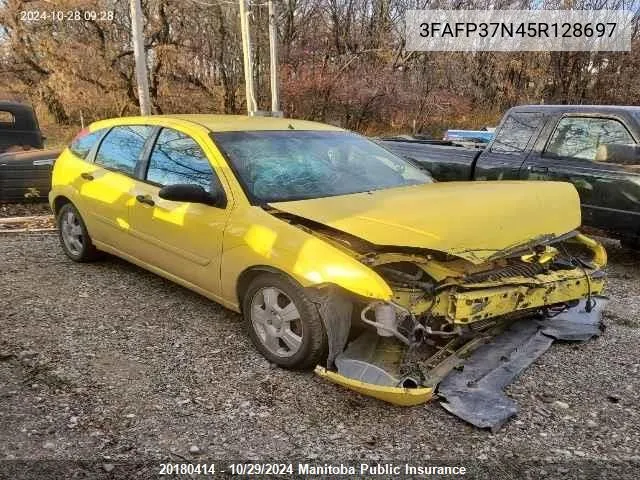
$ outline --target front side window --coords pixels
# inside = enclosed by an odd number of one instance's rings
[[[213,172],[208,159],[196,141],[184,134],[175,130],[165,128],[160,133],[151,154],[146,179],[150,182],[162,186],[178,184],[195,184],[204,188],[207,192],[211,192]]]
[[[258,203],[298,200],[333,196],[427,183],[432,183],[431,177],[409,163],[364,137],[344,131],[258,131],[213,133],[213,138],[226,157],[252,201]]]
[[[100,145],[99,149],[96,156],[95,163],[110,169],[119,171],[129,175],[133,175],[135,170],[136,164],[141,155],[146,141],[154,128],[150,126],[142,126],[133,125],[129,126],[118,126],[111,129]]]
[[[567,157],[586,160],[595,161],[599,146],[613,144],[631,144],[636,143],[622,123],[617,120],[612,119],[589,117],[567,117],[560,120],[550,139],[545,153],[555,156]]]
[[[82,159],[85,159],[96,143],[104,133],[104,129],[93,132],[89,132],[87,129],[80,132],[70,145],[69,148],[73,154]]]
[[[543,117],[541,113],[525,112],[513,113],[507,117],[498,131],[491,147],[491,152],[504,153],[519,153],[524,151],[532,137],[542,123]]]

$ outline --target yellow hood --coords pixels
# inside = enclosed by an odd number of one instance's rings
[[[570,183],[502,181],[498,182],[452,182],[421,185],[307,200],[270,203],[274,208],[339,230],[380,246],[414,247],[441,251],[463,258],[477,264],[484,262],[498,252],[546,236],[559,236],[577,228],[581,222],[579,198],[575,188]]]

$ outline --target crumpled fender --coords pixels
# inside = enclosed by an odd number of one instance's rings
[[[229,226],[225,230],[221,267],[222,292],[225,300],[237,305],[237,285],[240,275],[248,269],[258,266],[270,267],[289,275],[305,287],[333,284],[364,298],[384,300],[391,300],[393,293],[388,284],[373,270],[345,252],[295,226],[275,217],[259,207],[249,207],[233,213]]]

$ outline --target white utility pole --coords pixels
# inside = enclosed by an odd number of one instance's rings
[[[272,115],[277,116],[281,115],[279,102],[278,81],[277,37],[276,18],[273,0],[268,0],[269,32],[270,60],[270,75],[271,97],[271,105]]]
[[[147,75],[146,60],[143,32],[142,13],[140,0],[130,0],[130,12],[132,32],[132,39],[134,54],[136,76],[138,93],[141,115],[150,115],[151,111],[151,105],[149,93],[149,88]]]
[[[253,74],[251,54],[251,46],[249,30],[249,12],[247,9],[247,0],[239,0],[239,10],[241,29],[241,34],[243,51],[245,86],[247,111],[250,116],[255,114],[257,110],[253,86]]]

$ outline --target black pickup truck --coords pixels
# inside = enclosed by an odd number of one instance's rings
[[[484,148],[468,148],[428,141],[397,139],[385,139],[381,141],[383,146],[420,164],[438,181],[503,180],[553,180],[570,182],[576,187],[581,200],[584,225],[604,230],[631,247],[640,249],[640,107],[616,106],[527,105],[515,107],[506,112],[492,141]]]
[[[53,163],[62,150],[59,149],[43,150],[43,137],[34,111],[30,106],[16,102],[0,101],[0,202],[46,201],[48,193],[51,187],[51,171]]]

